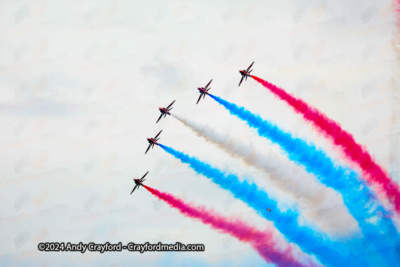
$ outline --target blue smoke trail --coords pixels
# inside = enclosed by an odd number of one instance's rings
[[[296,211],[289,210],[284,213],[280,212],[276,201],[269,198],[268,194],[264,191],[259,189],[255,184],[250,184],[246,181],[241,182],[234,174],[225,174],[219,170],[195,158],[181,152],[177,151],[170,147],[160,144],[159,145],[164,150],[178,159],[183,163],[189,164],[190,167],[198,173],[210,178],[213,182],[232,193],[235,197],[240,199],[257,211],[261,215],[269,220],[273,221],[278,230],[291,242],[297,243],[302,250],[309,254],[314,254],[322,264],[331,265],[347,262],[350,256],[348,251],[349,243],[345,247],[341,244],[331,241],[324,233],[317,233],[308,227],[304,226],[299,226],[297,222],[299,215]],[[352,262],[351,266],[369,266],[364,262]],[[266,206],[275,212],[273,215],[266,211]],[[357,246],[360,244],[351,244]]]
[[[231,114],[236,116],[247,123],[251,127],[256,129],[260,136],[266,137],[279,146],[286,152],[288,157],[295,163],[303,165],[308,172],[313,174],[325,185],[338,191],[343,195],[343,199],[351,214],[359,223],[365,237],[362,242],[364,251],[371,244],[382,254],[390,254],[384,257],[389,261],[399,262],[399,256],[392,252],[390,247],[399,243],[400,239],[397,231],[391,220],[387,218],[378,219],[374,224],[368,223],[367,220],[373,218],[372,213],[377,214],[385,214],[389,213],[374,199],[370,199],[373,194],[355,172],[345,167],[336,165],[324,152],[313,145],[301,139],[292,136],[267,121],[245,109],[216,96],[210,94],[210,97],[226,108]]]

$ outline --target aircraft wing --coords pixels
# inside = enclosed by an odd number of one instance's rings
[[[211,79],[209,83],[205,86],[205,89],[210,85],[213,79]]]
[[[163,114],[161,114],[156,123],[158,123],[161,118],[162,118]]]
[[[175,101],[175,100],[166,108],[167,109],[168,109],[172,106]]]
[[[135,186],[132,191],[131,194],[133,193],[138,186],[139,185],[135,185]]]
[[[244,78],[244,77],[243,75],[238,86],[240,86]]]
[[[246,71],[249,71],[254,63],[254,60],[253,62],[248,68]]]
[[[145,153],[146,154],[149,150],[151,146],[151,145],[150,143]]]
[[[162,130],[153,138],[155,139],[159,136],[162,131]]]
[[[145,177],[148,173],[149,172],[148,170],[140,180],[142,180],[144,177],[145,179]]]
[[[196,104],[198,104],[202,96],[202,95],[201,93]]]

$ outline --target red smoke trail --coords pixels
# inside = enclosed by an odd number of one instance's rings
[[[341,128],[339,124],[329,118],[317,109],[309,105],[302,100],[294,97],[275,85],[259,78],[255,76],[250,76],[255,80],[260,83],[281,99],[285,101],[299,113],[301,113],[305,119],[310,121],[316,126],[330,139],[334,142],[334,144],[342,148],[346,156],[360,167],[363,171],[363,175],[366,179],[368,183],[377,187],[378,192],[384,194],[391,204],[392,203],[396,211],[400,214],[400,189],[399,185],[395,183],[383,169],[376,163],[367,150],[357,143],[352,135]]]
[[[293,248],[288,244],[284,250],[278,249],[277,238],[271,231],[266,232],[262,232],[253,227],[249,226],[243,222],[238,220],[225,218],[212,211],[200,206],[195,206],[186,203],[170,194],[161,192],[145,185],[143,185],[147,190],[160,199],[168,203],[172,207],[177,209],[186,216],[197,219],[219,231],[230,235],[238,239],[243,242],[250,243],[253,248],[269,263],[274,263],[280,266],[315,266],[317,265],[310,260],[304,263],[302,263],[295,258]]]
[[[397,18],[397,19],[396,23],[398,28],[400,28],[400,0],[396,0],[395,2],[394,0],[394,7],[396,14],[395,14]]]

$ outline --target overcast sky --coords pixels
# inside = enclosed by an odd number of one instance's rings
[[[269,185],[266,174],[246,165],[198,137],[170,115],[156,124],[159,113],[158,109],[176,100],[172,111],[257,147],[262,151],[274,151],[284,167],[292,164],[275,145],[262,138],[208,97],[196,105],[198,94],[196,88],[213,79],[211,93],[247,108],[297,136],[314,142],[343,164],[340,153],[284,103],[278,101],[263,87],[251,79],[237,87],[240,77],[238,71],[255,61],[253,74],[276,84],[320,109],[354,135],[358,142],[365,145],[378,162],[399,182],[399,126],[394,102],[398,93],[394,78],[395,54],[392,43],[394,39],[394,17],[391,1],[308,1],[302,5],[295,1],[111,1],[0,1],[0,124],[0,154],[1,260],[8,263],[43,265],[123,265],[135,263],[152,266],[228,266],[258,266],[266,264],[251,247],[184,216],[155,198],[143,188],[131,195],[133,179],[149,171],[146,182],[150,186],[215,210],[226,216],[238,216],[261,229],[274,227],[242,202],[157,147],[145,154],[147,137],[152,137],[162,128],[161,143],[195,156],[215,166],[257,183],[281,203],[283,209],[293,207],[296,203]],[[103,242],[204,243],[207,251],[200,253],[84,253],[41,253],[37,251],[37,242]],[[325,226],[304,216],[304,223],[318,229]],[[333,200],[324,204],[326,208],[338,207]],[[332,217],[351,215],[333,210]]]

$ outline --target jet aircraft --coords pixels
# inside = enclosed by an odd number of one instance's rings
[[[162,131],[162,130],[153,138],[147,138],[147,140],[149,143],[149,145],[145,153],[146,154],[149,150],[149,149],[154,147],[154,145],[158,145],[158,142],[156,142],[160,139],[158,137]]]
[[[208,91],[212,88],[208,88],[208,87],[211,83],[213,79],[204,87],[198,87],[198,91],[200,92],[200,95],[196,104],[198,104],[202,96],[203,96],[203,100],[205,97],[205,95],[209,95]]]
[[[247,77],[248,77],[252,76],[250,74],[252,70],[251,69],[251,68],[254,63],[254,62],[246,69],[248,70],[241,70],[239,71],[242,76],[242,77],[238,86],[240,86],[244,78],[247,82]]]
[[[146,175],[147,175],[149,171],[145,173],[142,178],[138,179],[139,178],[135,178],[133,179],[135,183],[135,185],[131,193],[132,194],[135,190],[136,189],[140,189],[138,188],[142,185],[143,186],[142,182],[143,182],[147,179],[144,179]]]
[[[166,115],[171,115],[170,112],[171,109],[172,111],[172,106],[175,101],[175,99],[170,105],[165,108],[161,108],[160,106],[159,110],[161,113],[161,114],[156,123],[158,123],[159,120],[164,116],[165,119]]]

